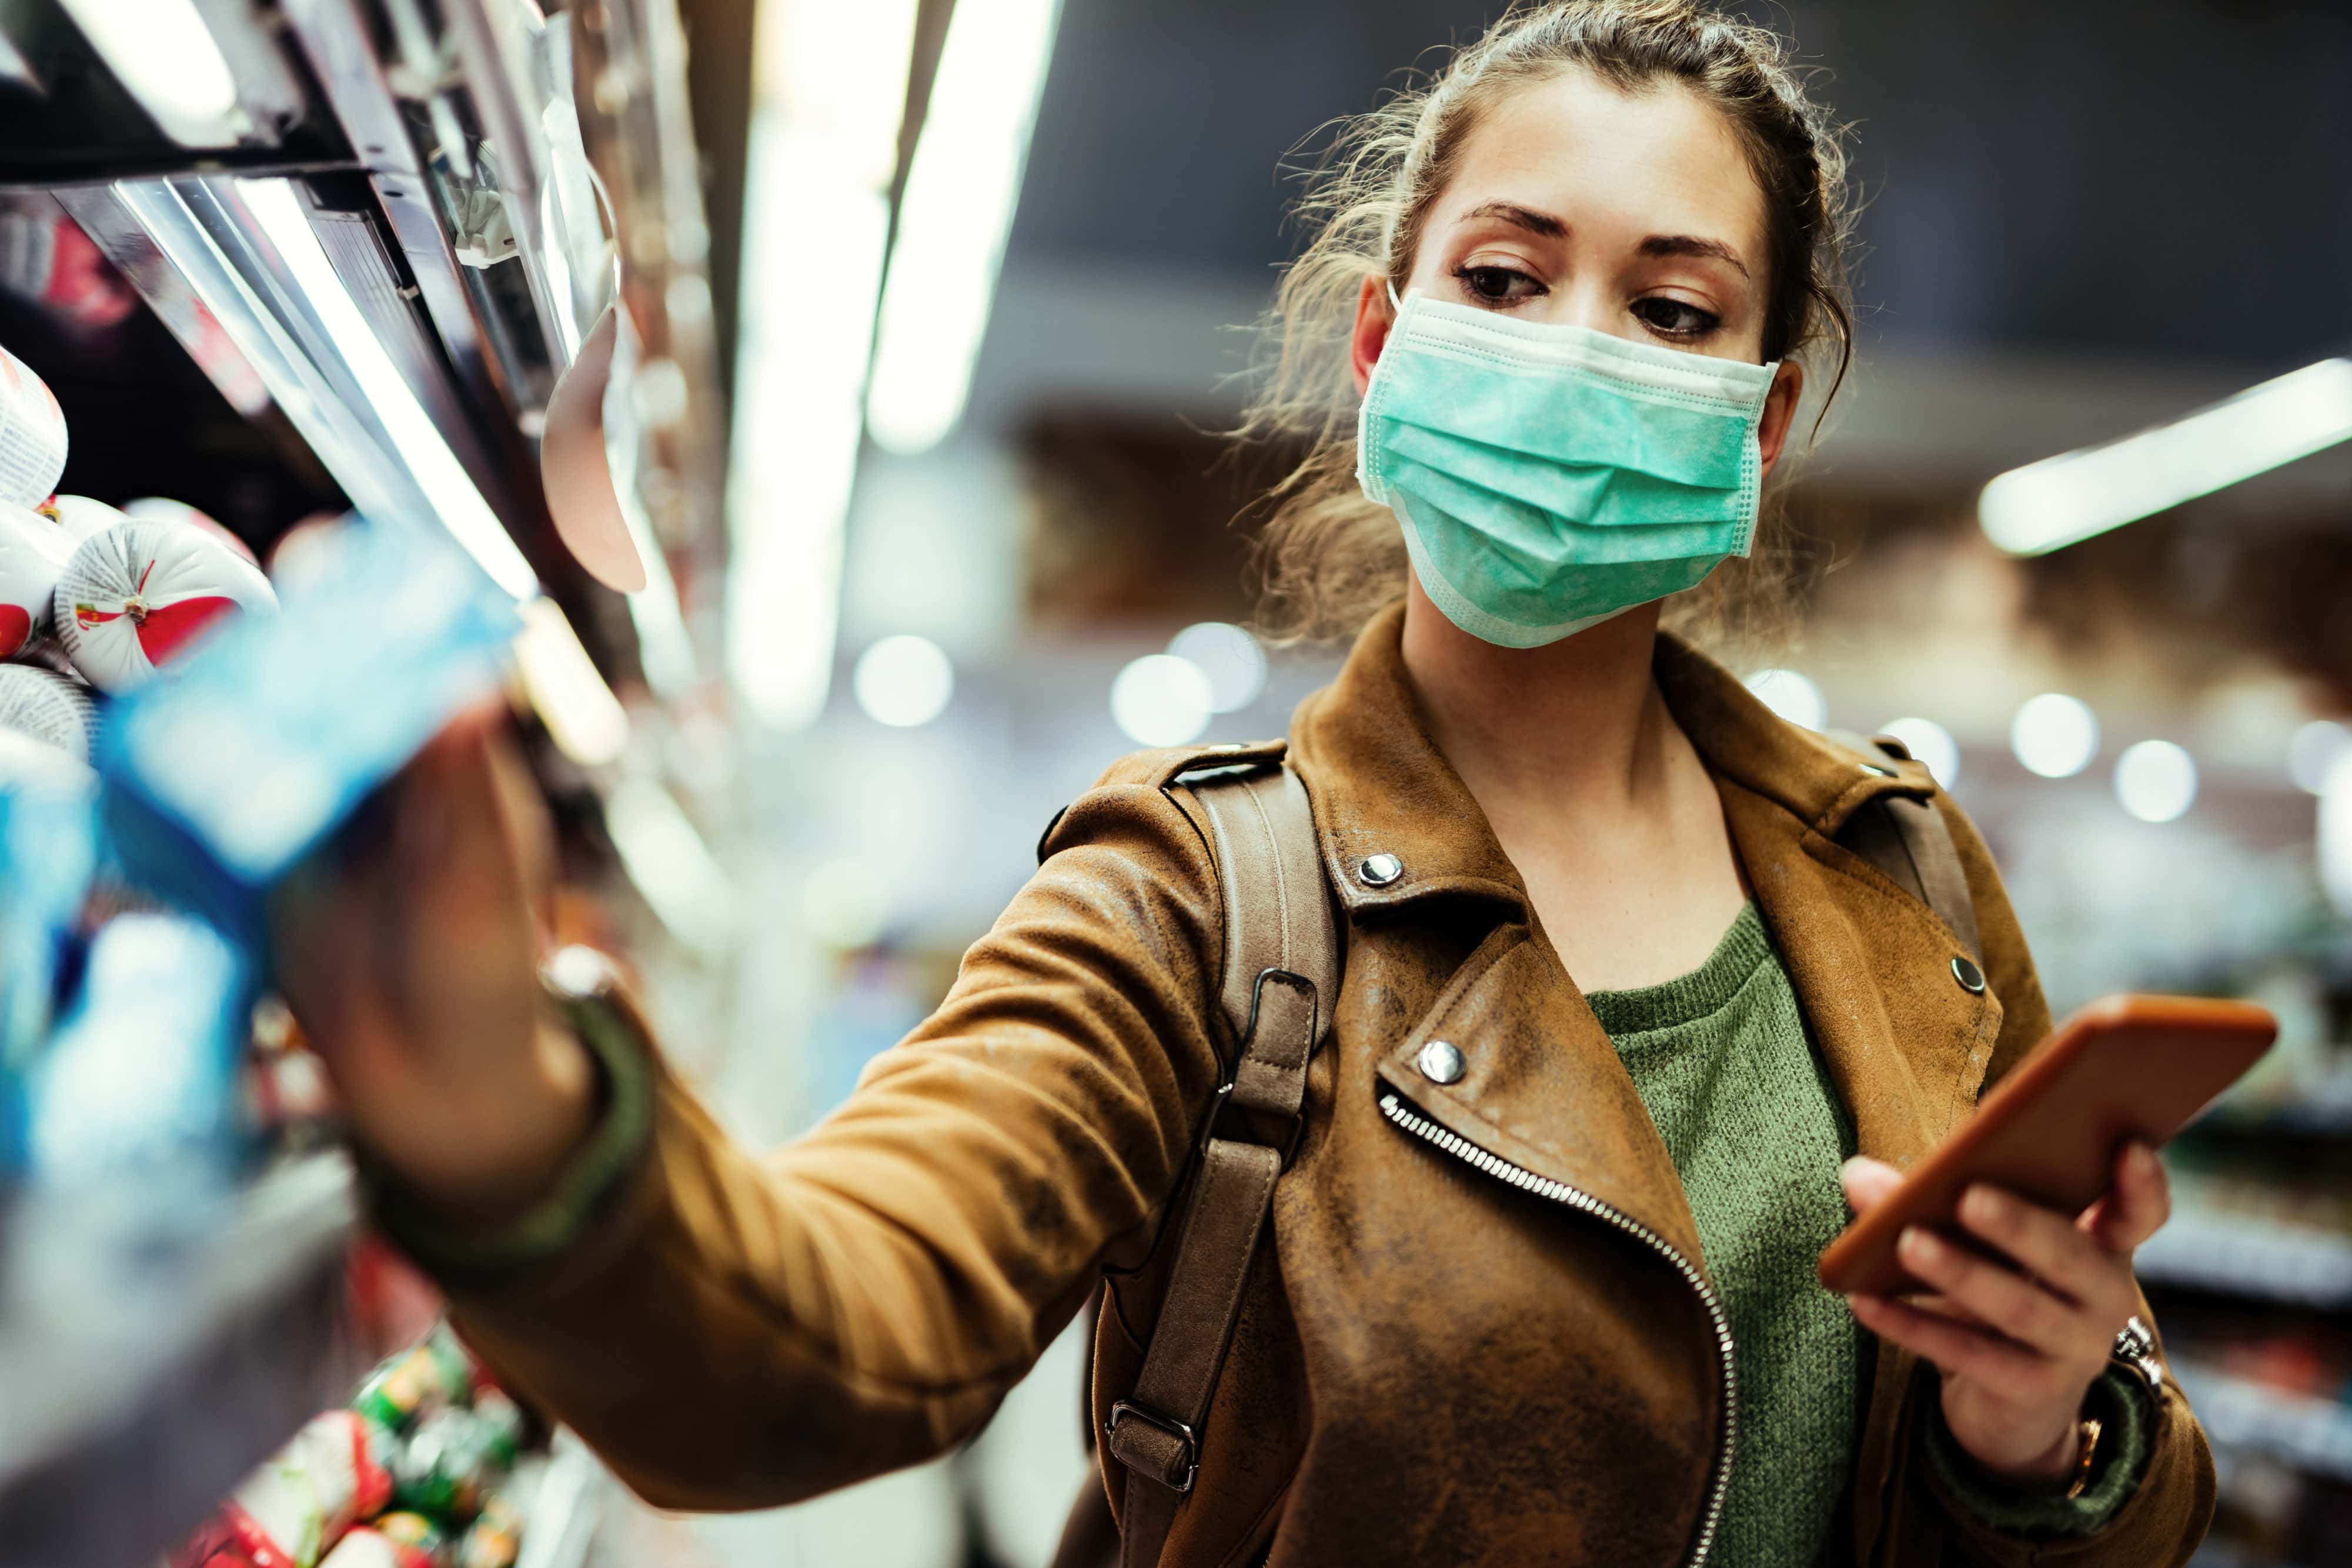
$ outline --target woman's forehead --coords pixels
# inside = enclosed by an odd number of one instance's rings
[[[1723,240],[1761,267],[1765,225],[1762,194],[1729,120],[1696,93],[1671,81],[1627,93],[1581,70],[1570,70],[1514,90],[1489,110],[1471,131],[1437,215],[1447,222],[1493,202],[1502,202],[1555,217],[1570,228],[1640,237],[1659,233],[1696,235]]]

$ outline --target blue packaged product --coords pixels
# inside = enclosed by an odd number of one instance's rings
[[[178,1175],[191,1168],[226,1170],[237,1147],[235,1068],[247,1037],[256,989],[253,967],[240,948],[205,923],[175,915],[130,914],[109,921],[92,938],[79,994],[23,1081],[23,1153],[32,1178],[47,1186],[75,1187],[129,1174]]]
[[[24,784],[0,788],[0,887],[7,890],[0,904],[0,1074],[20,1073],[49,1030],[62,951],[87,900],[98,861],[97,819],[93,789]]]
[[[367,795],[399,769],[459,708],[495,685],[520,622],[512,601],[445,536],[399,525],[353,521],[306,556],[303,576],[276,617],[244,619],[116,706],[100,750],[106,826],[126,876],[136,884],[215,922],[233,936],[257,943],[267,891],[339,827]]]

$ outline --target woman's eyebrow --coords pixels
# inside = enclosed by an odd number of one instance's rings
[[[1748,276],[1748,269],[1737,252],[1726,243],[1716,239],[1689,235],[1650,235],[1640,244],[1639,253],[1645,256],[1706,256],[1720,259],[1734,267],[1745,277]]]
[[[1465,219],[1498,218],[1542,237],[1556,239],[1567,237],[1567,225],[1557,217],[1511,203],[1498,201],[1486,203],[1465,214]]]

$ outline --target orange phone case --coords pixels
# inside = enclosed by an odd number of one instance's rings
[[[2009,1074],[1966,1124],[1928,1155],[1882,1203],[1852,1224],[1822,1253],[1818,1275],[1835,1292],[1900,1293],[1926,1289],[1896,1261],[1895,1240],[1913,1223],[1955,1230],[1958,1199],[1970,1182],[1990,1181],[2070,1215],[2081,1212],[2107,1189],[2120,1148],[2133,1137],[2159,1147],[2248,1070],[2275,1040],[2276,1021],[2267,1009],[2249,1003],[2188,998],[2129,995],[2108,998],[2076,1013]]]

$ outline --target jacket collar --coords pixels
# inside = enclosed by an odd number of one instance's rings
[[[1351,915],[1386,909],[1443,894],[1491,899],[1525,913],[1526,887],[1465,786],[1431,737],[1402,658],[1402,604],[1382,612],[1364,629],[1335,682],[1307,698],[1293,718],[1290,747],[1314,800],[1330,883]],[[1714,775],[1780,806],[1812,831],[1832,838],[1854,809],[1878,795],[1931,793],[1924,770],[1871,762],[1832,739],[1780,719],[1722,666],[1671,633],[1659,636],[1654,669],[1668,707]],[[1365,864],[1384,854],[1399,862],[1391,878],[1386,862]]]

